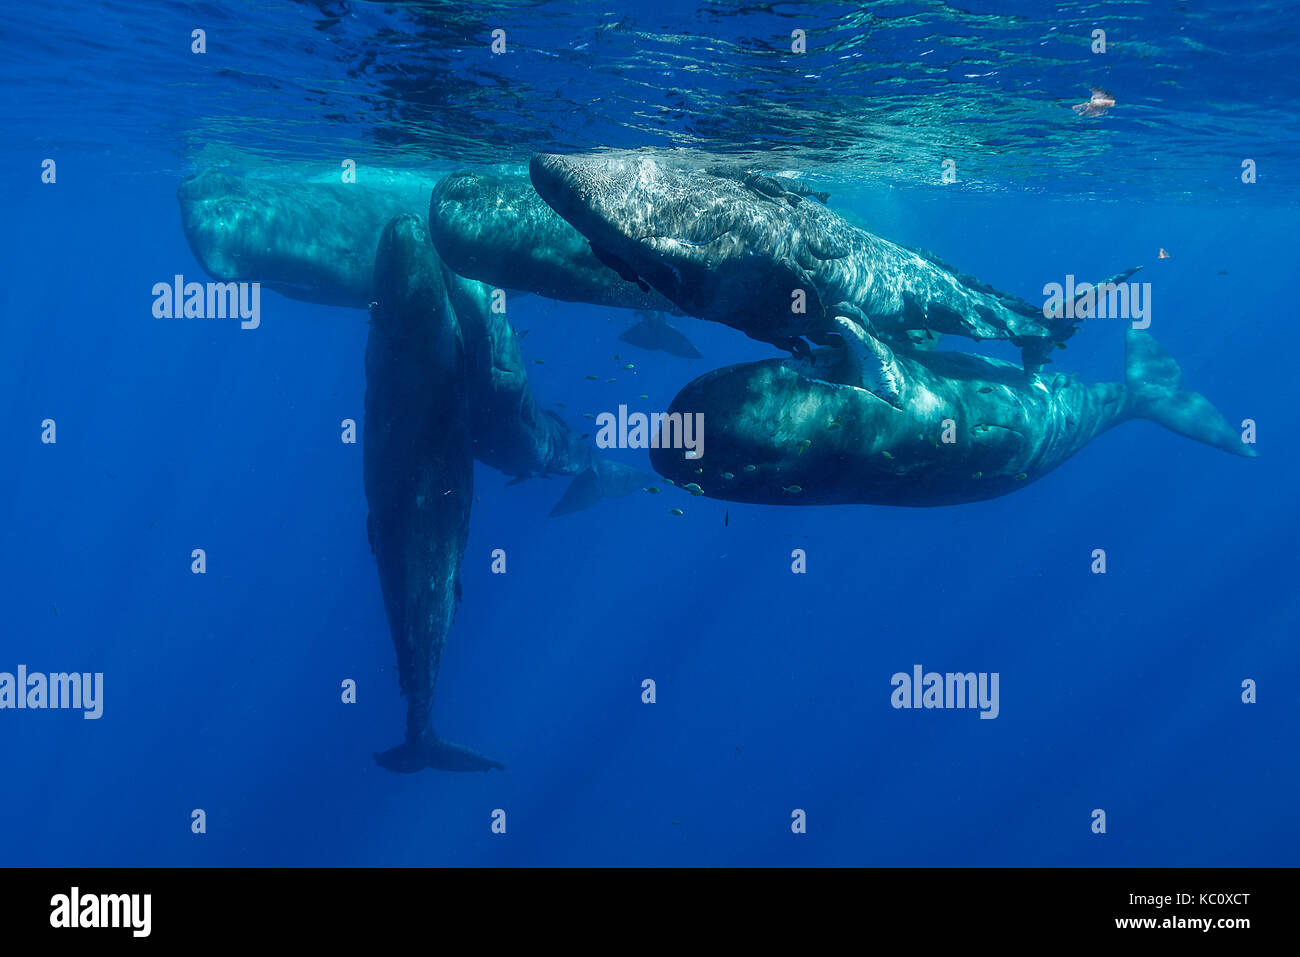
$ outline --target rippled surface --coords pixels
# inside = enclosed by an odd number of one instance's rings
[[[619,13],[602,3],[324,3],[172,4],[106,3],[104,19],[83,27],[77,8],[61,3],[4,10],[0,44],[16,141],[79,143],[115,155],[126,167],[317,160],[336,155],[393,167],[521,160],[534,151],[654,146],[724,153],[838,182],[938,183],[943,159],[953,158],[963,189],[1046,189],[1078,195],[1176,198],[1214,194],[1217,202],[1252,198],[1239,182],[1241,159],[1255,158],[1271,202],[1300,196],[1300,126],[1295,111],[1300,34],[1286,4],[1125,3],[703,3],[659,2]],[[1099,117],[1074,112],[1095,85],[1110,91],[1117,104]],[[190,53],[190,30],[206,29],[208,53]],[[1092,30],[1106,30],[1107,52],[1092,53]],[[807,53],[790,52],[794,30],[806,31]],[[506,53],[492,53],[493,30],[505,30]]]

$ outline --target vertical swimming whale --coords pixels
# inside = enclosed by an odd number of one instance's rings
[[[367,530],[378,571],[397,662],[401,691],[408,704],[404,743],[374,756],[382,768],[411,773],[426,768],[461,771],[501,768],[502,764],[438,738],[431,719],[442,654],[461,592],[460,575],[473,499],[473,457],[464,342],[448,295],[441,267],[420,216],[405,214],[394,218],[382,233],[376,256],[373,305],[365,361],[364,487],[369,507]]]

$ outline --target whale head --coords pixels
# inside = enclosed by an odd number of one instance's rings
[[[530,177],[540,197],[587,238],[598,257],[632,281],[643,279],[672,298],[687,296],[704,281],[714,264],[702,247],[717,236],[703,224],[703,214],[689,204],[680,173],[665,168],[655,156],[644,154],[613,153],[572,156],[537,154],[530,161]]]
[[[575,155],[536,154],[529,163],[533,186],[546,203],[587,238],[598,257],[630,281],[643,281],[690,315],[726,324],[762,341],[786,345],[789,339],[806,333],[810,322],[823,318],[815,287],[791,247],[791,225],[811,215],[784,197],[775,198],[749,186],[745,177],[692,168],[663,155],[640,152]],[[802,313],[791,309],[792,291],[798,289],[813,300]]]

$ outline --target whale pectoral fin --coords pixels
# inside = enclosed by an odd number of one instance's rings
[[[671,355],[686,358],[701,358],[702,355],[686,336],[669,323],[662,312],[637,311],[641,318],[638,323],[620,335],[621,340],[644,349],[664,351]]]
[[[811,359],[811,348],[800,336],[773,339],[771,343],[779,348],[790,352],[793,358]]]
[[[855,304],[845,301],[840,301],[830,306],[826,313],[832,317],[847,317],[864,329],[871,329],[872,325],[868,316]],[[839,332],[838,327],[834,331]]]
[[[845,361],[852,375],[853,383],[881,399],[896,409],[902,410],[903,374],[891,349],[848,318],[837,315],[833,320],[845,342]]]
[[[1022,346],[1021,353],[1023,370],[1027,379],[1041,372],[1045,365],[1054,362],[1050,357],[1050,353],[1054,347],[1050,340],[1036,340]]]
[[[942,334],[970,335],[968,319],[959,312],[940,302],[932,302],[925,307],[926,328],[934,329]]]
[[[1095,296],[1099,288],[1107,286],[1118,285],[1125,282],[1144,267],[1136,265],[1097,283],[1091,284],[1091,292],[1087,292],[1077,295],[1073,304],[1074,316],[1080,316],[1090,295]],[[1070,324],[1071,328],[1079,323],[1082,319],[1064,320]]]
[[[634,283],[644,292],[650,292],[650,287],[636,272],[630,265],[610,251],[595,243],[587,242],[594,256],[604,265],[613,270],[626,281]]]
[[[426,769],[463,772],[470,771],[504,770],[504,765],[472,750],[429,735],[415,741],[409,740],[398,746],[374,755],[376,762],[387,770],[399,773],[413,773]]]
[[[927,329],[907,329],[904,334],[913,349],[917,351],[927,352],[932,351],[936,348],[942,338],[942,334],[933,332]]]

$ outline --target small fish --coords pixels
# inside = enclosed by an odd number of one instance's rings
[[[534,360],[535,364],[544,364],[545,360],[541,359],[536,359]]]
[[[664,480],[667,484],[676,486],[675,485],[676,483],[671,479],[669,478],[665,478]]]
[[[894,456],[887,450],[882,450],[882,455],[888,459],[893,460]]]
[[[725,480],[731,480],[735,478],[734,474],[730,472],[723,472],[721,477]]]
[[[757,470],[757,466],[752,464],[745,466],[745,471],[751,472]]]
[[[1023,480],[1027,478],[1027,473],[1021,472],[1014,477],[1018,480]]]
[[[640,394],[639,398],[644,400],[648,400],[649,398],[648,394]]]
[[[612,355],[613,360],[617,361],[620,360],[621,356],[617,354]]]
[[[624,367],[625,370],[634,370],[636,366],[632,363],[627,363]]]
[[[693,483],[689,483],[681,487],[684,489],[694,495],[702,494],[702,488],[697,484]]]
[[[521,339],[528,335],[530,329],[525,329],[514,332],[517,339]]]
[[[589,419],[593,419],[595,418],[594,414],[588,413],[582,413],[582,417]]]
[[[558,401],[553,404],[558,407],[565,408],[567,407],[565,403],[560,401]]]
[[[586,380],[593,381],[598,381],[599,376],[593,375],[585,375]]]
[[[837,430],[842,426],[837,422],[833,421],[827,426],[827,430],[831,431]]]
[[[606,379],[607,384],[608,383],[613,383],[617,382],[617,379],[612,377]]]
[[[703,470],[702,467],[695,470],[695,474],[703,474]]]
[[[729,509],[727,509],[724,514],[724,527],[729,526]]]
[[[1222,275],[1224,276],[1229,275],[1229,271],[1225,269],[1223,270],[1218,270],[1216,275]]]
[[[978,391],[979,393],[984,394],[992,393],[995,389],[991,386],[981,387]]]
[[[971,477],[977,479],[982,477],[982,471],[977,471],[971,475]]]
[[[57,604],[52,604],[52,608],[54,616],[59,616],[60,613]]]
[[[798,454],[802,455],[804,451],[805,451],[811,446],[812,442],[808,439],[803,439],[798,445],[799,450]]]
[[[590,433],[583,433],[585,434],[581,435],[579,441],[581,441],[585,440],[590,437]]]
[[[1066,350],[1067,346],[1064,342],[1060,342],[1055,343],[1055,347],[1060,350]]]
[[[791,485],[787,487],[783,487],[783,491],[793,494],[797,494],[802,492],[802,488],[798,485]]]
[[[654,495],[660,493],[660,489],[656,487],[652,486],[644,489],[647,493]]]
[[[670,510],[670,514],[677,516],[681,516],[684,515],[684,511],[679,508],[674,508]]]

